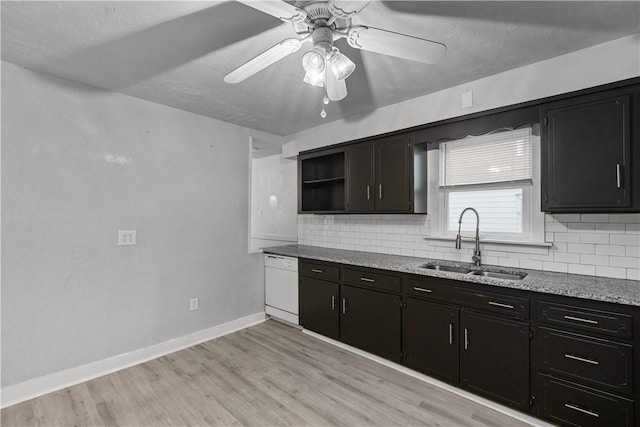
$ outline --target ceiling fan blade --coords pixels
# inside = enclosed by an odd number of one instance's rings
[[[223,80],[227,83],[234,84],[242,81],[285,57],[299,50],[302,44],[301,40],[294,38],[290,38],[282,41],[263,52],[237,68],[226,75]]]
[[[331,13],[335,16],[339,18],[348,19],[352,17],[357,14],[365,8],[371,1],[359,0],[331,0],[329,4],[329,8]]]
[[[347,96],[346,79],[338,80],[335,76],[331,70],[326,70],[326,88],[327,96],[329,100],[335,102],[339,101],[343,99]]]
[[[446,53],[447,49],[444,44],[420,38],[365,26],[356,26],[351,28],[348,34],[347,40],[350,46],[359,49],[411,60],[418,62],[432,64],[437,62],[443,58]]]
[[[296,23],[304,21],[307,17],[307,15],[305,11],[290,4],[283,1],[276,1],[272,0],[268,1],[244,0],[235,0],[253,8],[280,19],[281,20],[288,23]]]

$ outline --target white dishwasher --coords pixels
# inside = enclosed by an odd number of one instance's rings
[[[271,316],[298,325],[298,259],[296,258],[270,254],[265,254],[265,313]]]

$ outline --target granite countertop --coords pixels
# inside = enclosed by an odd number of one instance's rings
[[[460,263],[449,261],[346,250],[300,245],[288,245],[275,247],[263,248],[263,252],[278,255],[326,261],[412,274],[453,279],[492,286],[516,289],[624,304],[636,306],[640,306],[640,281],[531,270],[491,266],[472,267],[478,269],[509,273],[528,273],[523,280],[509,280],[440,271],[421,268],[423,264],[434,263],[443,265],[468,267],[469,263]]]

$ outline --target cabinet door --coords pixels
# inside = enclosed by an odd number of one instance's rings
[[[476,313],[462,309],[461,314],[461,334],[460,375],[463,386],[479,394],[483,394],[507,404],[522,410],[528,410],[530,395],[529,349],[530,345],[529,325],[525,323]]]
[[[544,123],[542,135],[542,211],[588,211],[592,209],[629,207],[631,203],[630,190],[630,96],[622,96],[599,99],[590,96],[557,103],[542,109]]]
[[[400,297],[381,292],[345,285],[341,286],[341,312],[340,335],[341,340],[350,345],[391,360],[400,361],[401,349],[401,312]]]
[[[458,382],[459,376],[459,308],[409,298],[403,311],[402,328],[402,340],[405,357],[404,364],[423,373],[443,379],[450,382]]]
[[[379,212],[411,212],[413,191],[412,186],[412,145],[410,136],[399,136],[394,138],[390,138],[375,144],[375,175],[376,179],[375,198],[375,209]]]
[[[372,212],[374,209],[374,150],[372,145],[368,144],[358,144],[350,148],[347,154],[347,210],[350,212]]]
[[[303,277],[299,278],[299,316],[300,324],[305,328],[331,338],[338,339],[339,335],[339,313],[338,309],[339,295],[338,293],[339,287],[337,283]]]

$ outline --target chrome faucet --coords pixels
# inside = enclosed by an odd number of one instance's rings
[[[455,249],[461,249],[462,239],[460,232],[461,232],[461,224],[463,216],[466,211],[470,210],[474,212],[477,220],[476,225],[475,246],[474,255],[471,257],[477,267],[481,265],[481,252],[479,248],[479,217],[478,213],[475,209],[471,207],[466,207],[461,213],[459,219],[459,228],[455,244]]]

